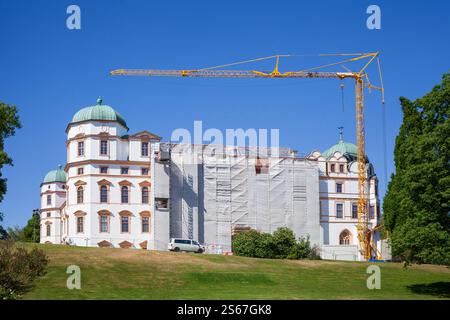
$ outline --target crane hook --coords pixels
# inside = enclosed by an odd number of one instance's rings
[[[345,85],[342,83],[340,84],[341,92],[341,99],[342,107],[342,111],[343,113],[345,108],[344,99],[344,89]]]

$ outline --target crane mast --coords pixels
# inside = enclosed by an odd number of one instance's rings
[[[364,88],[373,89],[381,91],[384,100],[384,88],[382,83],[380,63],[378,59],[378,68],[381,83],[381,87],[371,85],[369,78],[365,70],[374,60],[378,58],[379,52],[373,53],[341,54],[323,54],[318,56],[354,56],[344,60],[299,71],[290,71],[282,73],[278,69],[280,57],[289,57],[292,55],[276,55],[238,62],[212,67],[200,69],[171,70],[151,69],[119,69],[111,71],[110,74],[114,76],[153,76],[186,77],[221,78],[333,78],[342,80],[348,78],[355,79],[356,121],[357,148],[358,204],[357,202],[358,213],[357,236],[360,247],[360,252],[364,259],[368,260],[374,257],[380,260],[381,254],[373,244],[372,235],[375,230],[380,228],[380,225],[370,230],[367,209],[367,175],[365,145],[364,96]],[[269,59],[276,59],[276,63],[274,68],[271,72],[267,72],[254,70],[228,70],[220,68],[258,61],[266,60]],[[360,70],[355,72],[348,69],[344,64],[364,59],[368,59],[367,63]],[[314,71],[316,70],[331,67],[341,65],[347,72],[321,71]]]

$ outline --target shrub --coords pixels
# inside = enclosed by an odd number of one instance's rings
[[[292,246],[288,256],[286,257],[289,259],[310,259],[315,260],[320,259],[320,257],[317,245],[315,246],[311,246],[310,242],[309,237],[300,237],[298,241]]]
[[[30,288],[32,283],[37,277],[41,276],[45,273],[45,269],[48,263],[48,260],[44,252],[36,247],[29,251],[24,248],[14,245],[10,242],[0,242],[0,300],[16,299]]]
[[[284,228],[278,228],[273,234],[259,232],[255,230],[252,230],[234,235],[232,242],[233,249],[233,253],[238,256],[242,256],[262,258],[281,259],[289,258],[290,259],[320,259],[320,255],[318,253],[318,247],[314,246],[312,247],[308,236],[307,238],[302,237],[297,241],[292,230],[282,227]]]
[[[239,233],[233,236],[232,245],[233,253],[240,256],[257,257],[257,251],[260,251],[256,244],[261,243],[261,233],[255,230],[250,230],[250,231]]]
[[[292,250],[297,244],[293,231],[285,227],[281,227],[283,228],[279,228],[274,232],[272,237],[274,249],[274,258],[284,259],[288,257]]]

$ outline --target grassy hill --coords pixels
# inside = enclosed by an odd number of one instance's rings
[[[50,260],[47,274],[36,281],[33,289],[24,296],[25,299],[435,299],[450,298],[450,268],[430,265],[413,266],[407,269],[396,263],[380,263],[382,284],[380,290],[368,290],[366,284],[368,263],[325,261],[300,261],[257,259],[233,256],[161,252],[125,249],[88,248],[51,245],[37,245],[46,252]],[[66,270],[69,265],[78,265],[81,269],[81,290],[70,290],[66,288],[67,277]]]

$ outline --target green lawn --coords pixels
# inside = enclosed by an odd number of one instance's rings
[[[368,290],[366,286],[366,269],[369,263],[324,261],[300,261],[257,259],[232,256],[145,251],[141,250],[73,247],[53,245],[38,245],[48,254],[50,261],[47,274],[35,282],[35,287],[25,295],[24,299],[450,299],[450,269],[446,267],[428,265],[414,266],[404,269],[400,263],[379,263],[381,270],[381,290]],[[81,290],[70,290],[66,288],[67,277],[66,270],[69,265],[78,265],[81,269]]]

